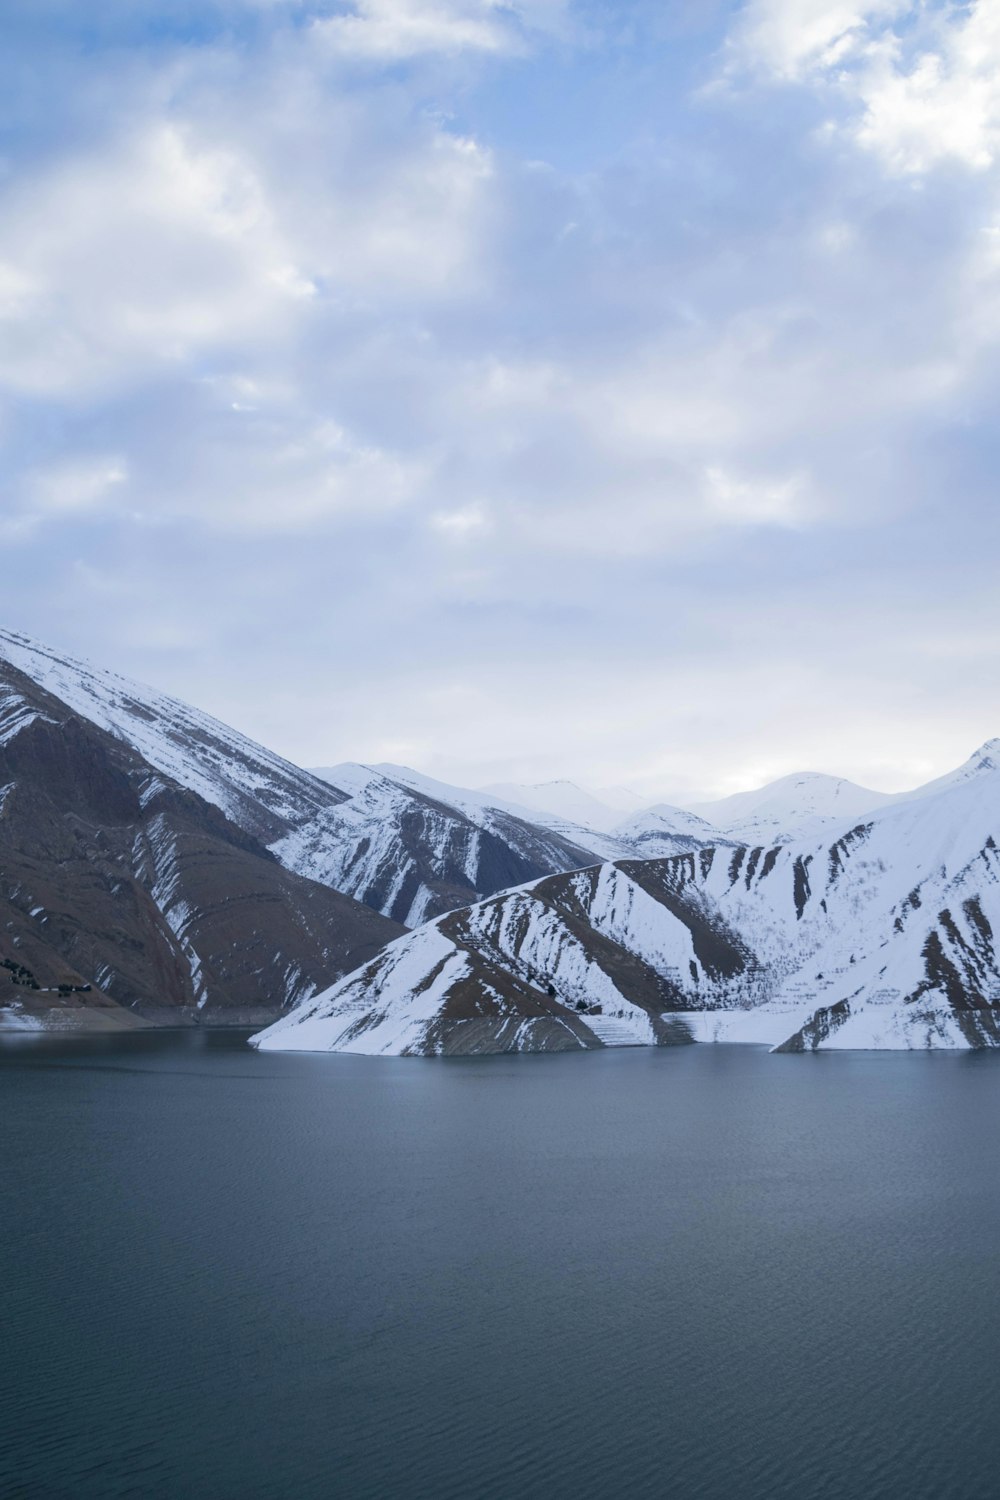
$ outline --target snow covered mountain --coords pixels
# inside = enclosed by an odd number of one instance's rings
[[[291,867],[353,895],[410,927],[483,896],[537,878],[636,854],[664,856],[697,848],[717,837],[708,825],[686,812],[664,806],[629,819],[609,835],[559,817],[509,805],[498,806],[488,794],[451,786],[404,767],[384,764],[373,768],[350,763],[315,770],[349,798],[315,818],[310,824],[271,847]]]
[[[333,970],[350,971],[403,929],[347,897],[284,869],[254,836],[238,826],[215,805],[145,759],[123,739],[95,724],[16,667],[0,659],[0,1025],[134,1025],[150,1019],[175,1024],[182,1019],[261,1023],[312,992]]]
[[[1000,739],[991,739],[958,768],[911,790],[891,794],[871,790],[845,779],[819,773],[795,773],[758,788],[717,800],[693,805],[687,810],[703,819],[729,838],[750,844],[820,837],[846,819],[864,818],[877,809],[937,794],[1000,768]]]
[[[514,808],[528,815],[541,815],[549,826],[567,823],[598,832],[610,832],[630,813],[637,811],[635,807],[622,809],[621,788],[613,801],[605,802],[567,779],[535,784],[499,783],[479,788],[481,795],[496,805]]]
[[[631,816],[616,826],[613,837],[633,854],[643,858],[660,858],[717,843],[734,842],[721,836],[718,830],[705,820],[688,811],[665,804],[657,804]]]
[[[620,805],[597,805],[593,796],[567,781],[547,783],[534,787],[521,787],[513,783],[472,791],[440,783],[404,767],[382,766],[376,768],[407,785],[478,817],[483,808],[494,814],[503,812],[587,851],[587,864],[640,854],[649,857],[680,853],[718,839],[718,831],[702,819],[682,809],[663,804],[647,807],[638,796],[624,788],[610,788],[609,793]],[[521,804],[501,793],[538,793],[534,804]],[[543,805],[549,800],[556,807],[561,801],[564,811],[555,811]],[[623,817],[621,809],[630,803],[639,804]],[[571,810],[587,821],[572,821]],[[551,798],[547,796],[549,789],[556,789]]]
[[[910,791],[894,794],[887,800],[899,802],[936,795],[941,792],[977,779],[983,775],[1000,769],[1000,738],[993,738],[984,743],[961,765],[954,770],[945,774]]]
[[[785,1050],[824,1047],[967,1047],[1000,1045],[1000,964],[994,940],[1000,923],[1000,770],[985,767],[935,793],[892,804],[856,823],[846,820],[833,835],[766,847],[708,848],[658,861],[625,860],[546,879],[446,916],[391,944],[368,964],[303,1005],[253,1040],[263,1048],[405,1053],[535,1050],[702,1040],[754,1041]]]
[[[487,807],[475,794],[446,789],[451,801],[441,803],[431,783],[408,785],[367,768],[341,766],[343,785],[297,767],[201,711],[146,686],[56,652],[21,635],[0,631],[0,662],[18,670],[74,712],[129,747],[157,771],[219,808],[236,826],[268,847],[288,870],[353,897],[382,914],[410,925],[510,885],[621,853],[627,847],[588,836],[585,847],[574,843],[575,828],[564,833],[531,824],[504,810]]]
[[[845,779],[819,773],[795,773],[758,788],[711,802],[690,805],[690,812],[704,819],[728,837],[749,843],[820,837],[825,830],[846,819],[862,817],[894,800],[891,795],[864,788]]]
[[[587,853],[586,863],[595,863],[633,853],[628,837],[620,838],[614,833],[605,833],[593,826],[576,822],[563,814],[549,812],[496,798],[482,790],[476,791],[443,783],[406,767],[384,764],[375,768],[402,784],[425,794],[474,818],[478,818],[483,810],[516,818],[519,822],[547,832]],[[684,845],[679,844],[669,852],[679,852]]]
[[[341,800],[271,846],[284,864],[348,894],[411,927],[472,900],[549,873],[575,869],[599,860],[585,830],[569,830],[589,842],[587,846],[489,804],[486,800],[400,768],[377,768],[348,763],[315,772],[337,788]]]
[[[0,630],[0,661],[15,667],[77,714],[132,747],[150,765],[221,809],[237,826],[268,844],[322,809],[343,800],[343,794],[203,712],[144,685],[54,651],[19,634]]]

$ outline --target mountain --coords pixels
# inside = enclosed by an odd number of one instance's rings
[[[704,819],[727,836],[747,843],[780,841],[822,836],[824,830],[845,819],[862,817],[894,800],[891,795],[863,788],[845,779],[819,773],[796,773],[781,778],[762,787],[714,801],[691,805],[690,812]]]
[[[650,804],[625,787],[611,787],[594,794],[566,780],[527,785],[500,783],[481,789],[481,795],[564,836],[570,836],[589,847],[599,861],[637,854],[652,857],[684,852],[719,838],[719,830],[694,813],[664,803]]]
[[[912,790],[889,794],[862,787],[846,779],[818,773],[795,773],[755,789],[718,800],[691,805],[688,811],[702,818],[726,836],[749,844],[818,837],[844,820],[862,818],[883,807],[935,795],[1000,768],[1000,739],[991,739],[958,768]],[[614,832],[622,834],[621,825]]]
[[[197,709],[146,686],[56,652],[21,635],[0,631],[0,661],[21,671],[74,712],[129,747],[149,765],[218,808],[237,827],[268,848],[289,871],[349,895],[386,916],[410,925],[505,887],[622,852],[624,846],[589,839],[586,848],[576,844],[572,836],[536,826],[504,810],[481,806],[475,794],[444,788],[451,800],[442,804],[430,786],[407,785],[368,768],[338,767],[344,785],[296,766]]]
[[[403,929],[350,899],[284,869],[253,834],[240,827],[213,802],[149,761],[123,739],[95,723],[9,661],[0,660],[0,1011],[4,1024],[135,1025],[138,1019],[263,1022],[309,994],[334,971],[350,971]],[[206,770],[187,767],[177,741],[166,740],[174,765],[202,784],[212,784]],[[132,715],[137,704],[130,696],[117,710]],[[150,720],[139,717],[144,734],[150,734]],[[271,787],[279,786],[280,763]]]
[[[446,916],[391,944],[369,963],[304,1004],[253,1040],[265,1048],[408,1053],[537,1050],[702,1040],[753,1041],[786,1051],[824,1047],[971,1047],[1000,1045],[1000,968],[995,935],[1000,928],[1000,770],[985,768],[934,793],[893,804],[824,837],[768,846],[710,847],[658,861],[623,860],[547,879]]]
[[[384,764],[373,768],[350,763],[315,770],[348,796],[343,803],[316,818],[308,828],[271,847],[286,863],[367,902],[411,927],[481,897],[553,873],[559,873],[637,853],[665,855],[700,847],[715,836],[709,826],[689,813],[664,806],[626,821],[610,835],[587,829],[560,816],[538,813],[510,804],[499,806],[487,794],[451,786],[404,767]]]
[[[481,897],[544,875],[592,864],[599,857],[594,850],[488,803],[485,799],[397,767],[378,768],[349,763],[317,770],[315,774],[337,787],[341,800],[271,846],[280,859],[290,867],[349,894],[410,927]],[[573,831],[590,842],[585,830]]]
[[[912,790],[894,794],[888,800],[899,802],[931,796],[977,779],[984,775],[1000,769],[1000,738],[993,738],[983,744],[958,768]]]
[[[518,809],[522,813],[542,815],[550,826],[564,822],[594,831],[608,833],[623,819],[623,811],[617,802],[604,802],[567,779],[530,785],[497,783],[479,789],[482,795],[494,804]]]
[[[618,812],[621,817],[631,816],[651,806],[650,799],[642,796],[627,787],[614,785],[595,788],[592,795],[605,806]]]
[[[657,804],[631,816],[614,828],[614,837],[633,854],[645,858],[665,857],[715,843],[727,843],[732,841],[720,837],[719,831],[704,819],[690,812],[665,804]]]
[[[587,852],[587,864],[632,853],[632,848],[627,838],[618,838],[615,833],[605,833],[591,826],[575,822],[563,814],[547,812],[494,798],[490,793],[462,788],[440,782],[406,767],[383,764],[376,768],[404,785],[428,795],[475,818],[486,809],[491,815],[505,814],[537,830],[543,830],[570,844],[573,848]],[[680,813],[681,820],[688,816]]]
[[[234,824],[264,843],[270,843],[321,810],[343,800],[345,795],[199,710],[144,685],[54,651],[23,636],[0,629],[0,660],[19,670],[83,718],[127,744],[150,765],[219,808]]]

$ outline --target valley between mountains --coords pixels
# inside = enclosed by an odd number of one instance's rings
[[[721,802],[687,809],[645,804],[623,787],[587,793],[569,783],[460,790],[398,766],[297,767],[190,706],[9,632],[0,632],[0,1027],[26,1030],[190,1024],[262,1025],[252,1041],[263,1049],[430,1055],[719,1041],[750,1042],[788,1051],[822,1048],[971,1048],[1000,1046],[1000,745],[992,740],[956,771],[908,794],[887,796],[834,777],[803,773]]]

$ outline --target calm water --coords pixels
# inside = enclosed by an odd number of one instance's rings
[[[568,1056],[433,1062],[256,1055],[231,1034],[160,1034],[116,1040],[7,1046],[0,1051],[3,1234],[0,1244],[0,1490],[6,1497],[213,1497],[590,1500],[618,1496],[700,1500],[988,1500],[1000,1493],[995,1412],[1000,1360],[1000,1056],[774,1056],[752,1049],[699,1047]]]

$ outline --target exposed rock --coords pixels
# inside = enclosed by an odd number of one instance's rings
[[[0,662],[0,957],[31,973],[31,982],[16,983],[13,969],[0,969],[0,1001],[13,1025],[51,1009],[69,1024],[77,1010],[112,1012],[116,1006],[157,1018],[240,1018],[253,1025],[275,1016],[328,981],[331,968],[344,973],[373,954],[402,928],[352,900],[284,869],[266,848],[213,805],[145,762],[132,747],[87,721],[11,665]]]

